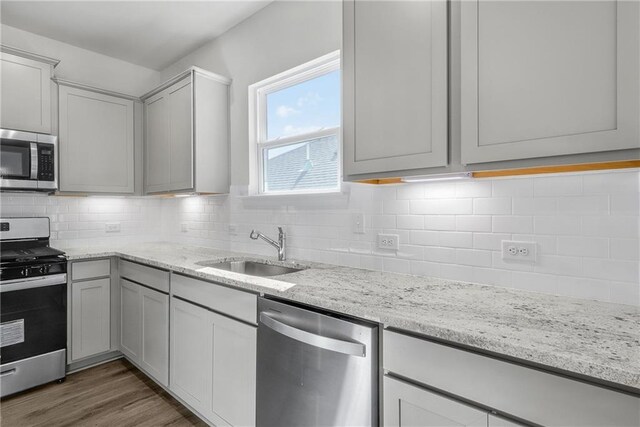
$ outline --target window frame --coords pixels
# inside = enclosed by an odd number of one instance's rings
[[[335,127],[322,129],[297,135],[267,140],[267,95],[321,76],[340,69],[340,51],[338,50],[325,55],[251,85],[248,89],[249,103],[249,139],[250,175],[249,194],[262,196],[275,195],[287,195],[337,193],[341,192],[342,186],[342,161],[341,124]],[[337,186],[332,188],[289,190],[273,190],[264,192],[264,150],[300,143],[334,135],[338,142],[338,155]]]

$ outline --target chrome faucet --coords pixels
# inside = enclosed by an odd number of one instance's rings
[[[254,230],[251,231],[250,236],[251,239],[256,240],[260,238],[276,248],[278,252],[278,260],[283,262],[286,258],[286,235],[282,227],[278,227],[279,234],[277,242],[274,240],[264,235],[258,231]]]

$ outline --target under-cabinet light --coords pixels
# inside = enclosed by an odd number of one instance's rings
[[[430,175],[410,176],[401,178],[402,182],[409,183],[424,182],[448,181],[469,179],[473,178],[472,172],[463,172],[459,173],[437,174]]]

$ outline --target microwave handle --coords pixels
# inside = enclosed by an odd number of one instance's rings
[[[30,143],[30,155],[31,159],[30,163],[31,167],[30,172],[30,179],[33,180],[37,180],[38,178],[38,144],[34,142]]]

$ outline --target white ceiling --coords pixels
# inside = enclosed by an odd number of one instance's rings
[[[180,1],[13,1],[1,0],[0,5],[0,20],[4,24],[153,69],[160,70],[213,39],[269,4],[273,0]]]

